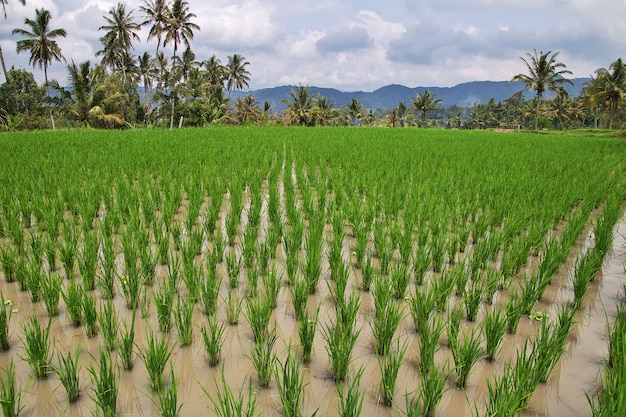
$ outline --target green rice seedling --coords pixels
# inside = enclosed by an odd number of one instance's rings
[[[272,329],[264,334],[263,337],[252,344],[250,355],[259,380],[259,387],[266,388],[269,386],[277,358],[274,352],[274,348],[277,337],[275,329]]]
[[[222,388],[217,390],[217,399],[213,398],[204,387],[200,387],[211,402],[215,415],[219,417],[259,417],[263,414],[257,412],[257,397],[253,391],[251,380],[249,383],[247,392],[241,389],[238,396],[236,397],[226,381],[224,373],[224,368],[222,368]]]
[[[604,367],[604,378],[603,385],[599,392],[592,397],[587,393],[587,399],[590,406],[593,417],[607,417],[620,416],[626,414],[626,395],[623,389],[624,380],[626,376],[624,372],[624,367],[618,368],[614,368],[605,364]]]
[[[244,315],[252,331],[254,341],[260,341],[266,336],[270,319],[272,312],[272,308],[268,298],[257,295],[256,297],[252,297],[245,299],[244,306]]]
[[[167,280],[169,284],[169,289],[173,290],[177,292],[179,287],[179,284],[181,280],[181,262],[180,257],[169,253],[167,267]]]
[[[225,250],[228,243],[219,232],[215,238],[214,237],[213,244],[214,248],[213,252],[214,252],[218,262],[222,262],[224,255]]]
[[[519,292],[514,292],[516,293],[512,293],[506,305],[505,310],[505,315],[507,327],[507,333],[511,334],[515,333],[518,327],[520,319],[523,314],[522,309],[522,302],[520,299]]]
[[[532,355],[535,374],[538,379],[539,383],[544,383],[548,380],[549,375],[560,359],[564,351],[568,333],[573,317],[572,313],[566,305],[560,309],[558,323],[555,325],[547,324],[547,320],[543,319],[541,329],[538,336],[533,340],[532,349]]]
[[[257,267],[258,265],[260,275],[265,275],[269,270],[270,259],[272,258],[275,251],[275,246],[273,249],[268,240],[262,242],[258,247],[258,252]],[[288,275],[288,282],[290,278]]]
[[[302,346],[302,359],[303,363],[310,363],[312,357],[313,345],[317,327],[319,316],[320,305],[319,303],[315,314],[313,317],[309,317],[308,311],[305,311],[300,322],[298,332],[301,348]]]
[[[382,403],[386,406],[391,407],[394,403],[394,397],[396,392],[396,388],[398,373],[401,366],[408,346],[408,342],[406,342],[401,346],[399,341],[396,348],[397,349],[390,350],[385,358],[378,357],[378,363],[381,374],[380,390]]]
[[[391,285],[393,296],[396,300],[404,300],[409,284],[411,280],[411,276],[408,271],[406,263],[400,262],[393,268],[390,276],[391,280]]]
[[[446,334],[447,334],[448,346],[452,349],[457,342],[461,322],[464,316],[464,310],[459,306],[457,306],[449,312],[447,319]]]
[[[623,364],[623,358],[626,357],[626,308],[620,303],[616,304],[617,308],[615,320],[612,328],[609,327],[609,336],[608,351],[607,366],[614,368],[620,368],[620,366],[626,368]]]
[[[135,323],[135,319],[136,315],[133,311],[130,327],[128,325],[126,321],[123,321],[123,329],[120,336],[119,353],[120,360],[123,368],[128,371],[132,370],[134,366],[134,355]]]
[[[53,368],[66,392],[69,403],[74,403],[80,398],[80,389],[79,374],[80,372],[79,359],[81,351],[80,345],[73,356],[69,350],[65,356],[59,352],[57,354],[58,366],[54,367]]]
[[[63,242],[63,244],[59,246],[60,259],[64,268],[65,272],[68,277],[73,274],[77,253],[76,242],[73,238],[69,238],[65,235]]]
[[[450,273],[454,275],[455,287],[456,289],[454,294],[458,297],[464,297],[467,291],[467,285],[470,278],[470,274],[463,268],[458,266],[454,266],[454,267],[450,269]]]
[[[230,291],[229,289],[227,299],[227,319],[229,325],[235,325],[239,324],[240,316],[243,305],[244,299],[239,297],[235,291]]]
[[[187,298],[193,303],[197,302],[200,297],[202,276],[201,267],[193,264],[183,267],[183,280],[185,284],[187,291]]]
[[[321,264],[322,240],[315,237],[310,232],[305,241],[305,246],[306,256],[303,262],[302,271],[305,278],[308,284],[310,294],[314,294],[317,292],[317,288],[321,274]]]
[[[350,268],[346,265],[341,260],[338,265],[335,266],[335,270],[333,274],[334,285],[329,281],[327,281],[330,291],[333,297],[334,302],[338,304],[344,301],[348,282],[350,277]]]
[[[246,291],[249,296],[254,296],[258,293],[259,289],[259,280],[260,274],[259,269],[256,265],[252,265],[251,267],[244,269],[244,273],[246,284]]]
[[[411,314],[417,333],[421,334],[427,331],[436,303],[434,292],[433,290],[426,287],[420,290],[419,287],[416,287],[414,296],[409,299],[410,314]]]
[[[519,304],[521,309],[521,313],[525,315],[530,314],[533,310],[534,306],[540,297],[541,295],[539,288],[540,284],[539,277],[533,275],[529,277],[527,276],[525,281],[521,289],[519,300]]]
[[[177,306],[174,310],[174,317],[175,321],[180,344],[181,347],[190,345],[192,343],[193,333],[193,321],[192,323],[194,304],[190,299],[184,300],[179,295],[177,299]]]
[[[156,268],[158,261],[158,259],[156,255],[152,253],[151,244],[152,243],[148,243],[144,248],[141,257],[141,280],[144,286],[150,286],[154,285],[156,274]]]
[[[153,298],[148,296],[148,290],[146,286],[143,286],[140,290],[140,311],[142,318],[146,319],[150,317],[151,311],[151,306]]]
[[[337,323],[326,324],[322,329],[322,336],[326,343],[325,348],[329,357],[331,372],[335,381],[340,382],[344,381],[347,375],[350,364],[352,360],[352,352],[361,331],[353,328],[346,330],[338,320]]]
[[[170,377],[171,381],[169,385],[159,392],[158,397],[159,401],[158,408],[161,417],[178,417],[182,408],[182,404],[178,404],[178,382],[175,374],[173,365],[170,364]]]
[[[367,255],[362,263],[361,270],[361,286],[362,290],[366,292],[370,290],[371,285],[374,275],[374,270],[372,261],[371,256]]]
[[[576,260],[573,277],[574,301],[574,305],[577,309],[581,306],[583,298],[586,293],[589,283],[594,280],[597,273],[601,267],[601,263],[595,260],[598,256],[596,252],[591,250],[582,255],[579,255]]]
[[[445,261],[445,238],[441,236],[433,231],[432,238],[429,246],[431,258],[430,260],[433,268],[433,272],[437,273],[441,272]]]
[[[4,295],[0,291],[0,351],[7,351],[10,346],[9,329],[9,325],[12,313],[12,309],[7,301],[9,301],[4,299]]]
[[[343,384],[336,384],[338,400],[338,413],[340,417],[359,417],[361,414],[365,391],[360,389],[360,383],[364,370],[362,366],[353,378],[348,378],[346,385],[346,389],[345,393]]]
[[[488,268],[487,271],[486,277],[484,280],[484,287],[483,301],[487,304],[492,305],[493,301],[496,292],[502,285],[502,277],[500,272],[493,268]]]
[[[386,356],[390,351],[393,338],[399,326],[400,322],[404,319],[405,313],[403,305],[392,301],[383,306],[377,307],[375,318],[370,323],[375,341],[374,346],[374,350],[377,355]],[[379,312],[378,308],[382,308]]]
[[[435,360],[435,354],[438,350],[438,341],[444,326],[442,322],[439,318],[435,318],[425,331],[420,334],[420,359],[419,368],[420,374],[424,375],[432,373],[436,369],[434,358]]]
[[[16,271],[15,280],[17,283],[20,291],[27,291],[28,289],[29,269],[28,265],[26,261],[26,257],[20,255],[16,261]]]
[[[102,298],[107,299],[112,299],[115,294],[115,284],[117,272],[116,271],[115,260],[116,256],[112,241],[111,241],[103,235],[102,242],[101,273],[102,274],[96,276],[96,285]]]
[[[490,361],[494,361],[497,354],[503,338],[507,330],[507,316],[501,312],[500,308],[494,308],[486,314],[482,323],[482,329],[484,333],[486,344],[486,359]]]
[[[333,280],[335,279],[335,275],[339,269],[343,264],[343,259],[342,255],[344,234],[342,230],[340,236],[336,236],[333,231],[333,238],[329,245],[327,252],[327,258],[329,263],[330,269],[330,279]]]
[[[263,282],[268,303],[273,310],[277,307],[279,293],[282,286],[282,276],[275,269],[271,269],[266,276],[263,277]]]
[[[517,390],[516,383],[513,377],[514,372],[512,367],[509,363],[505,363],[504,373],[493,382],[491,380],[487,380],[488,398],[486,402],[486,406],[485,415],[494,416],[516,416],[522,409],[520,405],[520,395]],[[479,415],[477,409],[475,415]]]
[[[299,264],[298,259],[298,251],[291,252],[287,250],[286,254],[285,263],[287,275],[287,285],[290,286],[296,281],[298,273],[298,268]]]
[[[459,388],[465,389],[472,369],[475,363],[481,358],[483,354],[481,346],[481,341],[480,332],[472,330],[471,334],[463,333],[462,342],[452,343],[451,348],[455,366],[456,379],[456,383]]]
[[[158,339],[153,332],[149,332],[147,335],[146,345],[142,348],[138,348],[138,355],[142,360],[147,371],[150,381],[152,391],[156,393],[160,392],[164,388],[163,372],[174,348],[169,346],[169,340],[162,337]]]
[[[308,283],[301,277],[295,280],[293,285],[290,288],[290,292],[296,320],[299,321],[303,318],[306,312],[308,297],[309,299]]]
[[[256,249],[258,237],[258,229],[255,229],[253,225],[248,224],[248,225],[244,231],[242,250],[243,262],[244,268],[250,268],[254,263],[256,253]]]
[[[99,330],[98,325],[98,316],[96,306],[96,299],[94,295],[90,294],[85,294],[83,298],[82,306],[83,310],[82,312],[83,322],[86,334],[88,338],[93,337],[97,335]]]
[[[449,300],[452,294],[455,284],[455,274],[450,273],[446,271],[434,279],[431,289],[435,298],[435,307],[438,313],[443,313],[447,309]]]
[[[143,279],[136,269],[127,270],[127,274],[119,276],[120,285],[122,289],[122,294],[125,300],[127,308],[131,310],[137,309],[139,305],[140,295],[140,290],[143,284]]]
[[[17,377],[14,363],[12,357],[6,370],[5,369],[6,379],[0,377],[0,407],[2,410],[4,417],[18,417],[24,407],[22,403],[23,394],[21,388],[17,386]]]
[[[227,272],[229,285],[229,289],[234,289],[238,288],[241,270],[242,258],[238,256],[234,251],[230,251],[226,257]]]
[[[95,289],[96,281],[96,275],[98,263],[98,258],[99,242],[96,235],[88,232],[85,237],[83,250],[78,255],[78,265],[81,278],[85,291],[91,291]]]
[[[422,404],[422,412],[421,416],[426,417],[434,417],[436,414],[436,410],[444,394],[448,371],[445,367],[440,368],[434,367],[427,374],[421,373],[421,382],[418,393],[419,400]]]
[[[49,334],[51,325],[51,320],[46,327],[40,326],[35,316],[30,316],[27,322],[23,325],[22,329],[24,337],[23,342],[25,352],[23,358],[30,366],[36,379],[46,379],[50,372],[50,362],[51,362]]]
[[[97,409],[106,417],[112,417],[117,415],[117,398],[119,381],[119,377],[116,368],[113,364],[111,356],[107,349],[100,349],[99,360],[99,367],[97,371],[92,365],[88,370],[92,380],[93,392],[91,397],[95,404]]]
[[[154,234],[158,261],[162,264],[167,263],[170,244],[170,235],[167,231],[162,231],[163,228],[157,227]]]
[[[84,290],[81,284],[75,280],[71,280],[65,291],[61,294],[66,306],[66,312],[71,324],[75,327],[80,326],[82,322],[83,306]]]
[[[59,301],[61,296],[62,286],[62,278],[57,274],[48,273],[42,281],[42,295],[45,306],[49,316],[52,317],[57,316],[59,311]]]
[[[352,224],[352,229],[355,239],[355,253],[357,264],[361,265],[364,261],[367,249],[367,245],[369,240],[370,232],[369,228],[360,219]]]
[[[206,315],[211,315],[216,313],[218,304],[219,292],[221,285],[221,276],[218,275],[215,269],[207,268],[207,271],[201,285],[200,292],[200,301],[203,310]]]
[[[106,350],[111,351],[115,350],[117,346],[118,330],[119,325],[118,320],[118,315],[112,300],[108,300],[100,304],[100,310],[98,315],[98,319],[100,330],[101,330],[104,342],[104,346]]]
[[[169,332],[171,323],[172,314],[174,299],[176,293],[176,289],[170,287],[170,280],[163,280],[154,294],[155,300],[155,304],[157,315],[157,320],[160,330],[165,333]]]
[[[393,302],[393,297],[392,293],[391,282],[387,276],[379,275],[374,279],[374,286],[372,290],[372,293],[375,311],[375,318],[383,315],[386,307]]]
[[[424,279],[428,271],[430,264],[431,255],[430,252],[430,248],[423,246],[419,246],[414,255],[413,260],[413,272],[416,281],[416,285],[420,286],[423,285]]]
[[[26,266],[27,271],[26,274],[26,285],[28,289],[31,301],[34,303],[41,301],[42,297],[42,282],[45,277],[41,272],[39,262],[35,262],[31,260],[29,260]]]
[[[221,352],[224,341],[223,338],[223,334],[225,329],[224,325],[218,323],[216,315],[212,315],[207,318],[207,326],[203,326],[201,329],[205,349],[210,367],[217,366],[221,359]]]
[[[476,320],[480,306],[481,300],[483,293],[484,287],[483,289],[481,281],[475,280],[477,281],[473,281],[463,300],[464,305],[466,314],[466,318],[469,322],[473,322]]]
[[[17,251],[13,247],[9,245],[5,245],[4,247],[0,247],[0,263],[4,276],[6,282],[14,282],[16,278],[17,266]]]
[[[304,384],[302,375],[298,363],[292,354],[290,345],[287,352],[287,357],[283,363],[278,360],[278,365],[275,369],[275,379],[277,383],[278,391],[282,406],[282,415],[286,417],[302,417],[302,411],[301,405],[304,393]]]

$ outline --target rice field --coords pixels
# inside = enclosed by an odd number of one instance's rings
[[[593,132],[527,134],[480,131],[267,128],[32,132],[0,135],[0,334],[0,402],[4,415],[273,416],[572,416],[616,416],[626,412],[625,269],[626,140]]]

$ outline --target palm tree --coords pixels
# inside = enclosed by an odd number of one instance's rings
[[[363,118],[365,113],[365,109],[361,103],[355,98],[352,98],[350,103],[345,106],[345,113],[350,122],[351,126],[361,126],[361,118]]]
[[[250,74],[246,67],[251,64],[241,55],[237,54],[228,56],[228,62],[225,67],[227,88],[229,97],[232,90],[235,89],[242,89],[249,86]]]
[[[560,52],[551,53],[552,51],[545,52],[541,51],[538,55],[535,48],[534,54],[527,53],[528,59],[520,57],[526,65],[528,70],[528,74],[521,73],[514,76],[510,82],[520,81],[526,85],[525,89],[536,91],[535,130],[538,130],[538,123],[541,101],[546,90],[555,91],[565,83],[573,85],[572,81],[563,76],[573,73],[567,69],[564,63],[556,61]]]
[[[140,6],[140,10],[145,13],[146,20],[141,25],[143,26],[152,24],[151,25],[147,39],[150,40],[156,37],[157,39],[157,44],[155,56],[159,56],[159,49],[161,45],[161,39],[166,30],[170,13],[169,7],[166,0],[144,0],[145,5]]]
[[[396,121],[398,122],[400,127],[405,127],[410,125],[414,123],[412,119],[413,115],[409,110],[409,108],[404,101],[400,101],[395,109],[394,108]]]
[[[314,110],[320,125],[324,125],[339,115],[339,111],[335,107],[334,103],[324,95],[315,101]]]
[[[589,102],[591,108],[604,108],[608,109],[609,117],[609,129],[612,129],[615,116],[618,109],[626,104],[626,66],[621,58],[619,58],[610,65],[609,69],[601,68],[596,71],[596,77],[587,82],[584,90]]]
[[[423,94],[416,94],[416,96],[411,99],[413,109],[418,113],[420,113],[420,125],[424,128],[427,124],[426,116],[428,112],[432,111],[436,111],[441,109],[441,103],[443,103],[443,99],[437,99],[435,94],[431,95],[430,91],[426,89]]]
[[[116,6],[111,8],[108,13],[110,17],[104,16],[107,25],[100,26],[98,30],[102,30],[106,31],[105,35],[100,40],[104,46],[103,50],[97,52],[95,56],[104,55],[103,63],[112,68],[121,69],[124,74],[124,55],[129,53],[133,48],[132,44],[133,40],[139,41],[139,36],[137,32],[140,30],[141,25],[135,22],[131,11],[127,13],[125,4],[119,2]]]
[[[221,63],[219,59],[214,55],[210,58],[202,62],[202,66],[206,69],[208,80],[209,85],[212,87],[223,87],[223,83],[226,76],[226,68]]]
[[[17,28],[13,30],[11,34],[22,36],[26,38],[18,41],[16,45],[16,49],[18,53],[26,51],[30,51],[30,63],[33,67],[38,66],[44,70],[44,78],[47,86],[48,83],[47,68],[54,60],[59,61],[64,60],[61,50],[54,38],[67,36],[65,29],[56,29],[50,30],[49,25],[52,17],[49,11],[42,8],[36,9],[35,20],[25,18],[25,24],[30,27],[31,31]]]
[[[169,12],[165,27],[165,33],[164,46],[171,42],[174,44],[173,58],[176,58],[178,46],[182,41],[190,49],[190,41],[194,37],[193,30],[200,30],[199,26],[190,20],[197,16],[190,12],[187,0],[174,0]],[[177,94],[176,91],[177,82],[173,79],[170,101],[171,99],[171,113],[170,128],[173,128],[175,104]]]
[[[1,45],[0,46],[0,62],[5,78],[6,81],[8,81],[8,73],[6,67],[2,50]],[[0,0],[0,4],[2,4],[4,15],[5,20],[7,19],[6,6],[8,4],[8,0]],[[25,5],[25,0],[19,0],[22,5]]]
[[[174,45],[174,51],[173,56],[176,56],[178,45],[182,42],[188,47],[190,47],[190,40],[193,40],[193,30],[200,30],[199,26],[191,21],[191,19],[196,17],[196,15],[190,12],[188,2],[185,0],[174,0],[168,14],[164,29],[165,33],[164,45],[168,45],[171,41]]]
[[[247,95],[236,100],[234,107],[234,116],[238,123],[245,124],[249,122],[256,123],[261,119],[262,111],[258,104],[258,101],[255,96],[251,94],[247,94]]]
[[[286,113],[291,123],[300,124],[298,125],[305,126],[310,125],[313,119],[312,115],[312,111],[315,100],[309,93],[309,86],[304,86],[300,85],[297,90],[291,89],[289,93],[289,99],[280,100],[288,106]]]
[[[97,66],[92,68],[89,60],[77,65],[73,61],[68,67],[67,88],[63,87],[54,79],[50,84],[53,90],[57,91],[56,95],[50,99],[56,106],[72,115],[80,124],[97,123],[105,126],[110,125],[122,125],[124,121],[122,115],[111,111],[112,108],[119,107],[119,103],[127,98],[125,94],[118,91],[111,93],[105,84],[106,74],[102,65]]]

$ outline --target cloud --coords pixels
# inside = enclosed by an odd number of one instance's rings
[[[365,28],[353,26],[355,27],[344,28],[330,32],[316,42],[317,51],[324,53],[329,53],[351,51],[355,51],[361,49],[366,49],[372,46],[373,42]]]

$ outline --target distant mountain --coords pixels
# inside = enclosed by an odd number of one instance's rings
[[[410,106],[410,99],[417,94],[423,94],[426,88],[439,99],[443,100],[442,106],[447,107],[455,105],[466,107],[486,103],[492,98],[498,101],[506,100],[524,88],[523,84],[518,82],[512,83],[505,81],[476,81],[459,84],[453,87],[418,87],[412,88],[395,84],[384,86],[372,92],[357,91],[353,92],[345,92],[335,89],[310,86],[310,94],[324,96],[331,100],[337,108],[347,104],[355,97],[365,108],[376,109],[392,109],[401,101],[405,101]],[[267,100],[271,100],[273,111],[280,111],[286,109],[286,105],[281,101],[289,98],[289,92],[298,86],[279,86],[277,87],[246,91],[237,91],[232,93],[232,97],[236,99],[247,94],[253,94],[261,105]],[[573,80],[574,86],[567,86],[568,92],[574,96],[578,96],[582,90],[583,84],[590,78],[578,78]],[[534,92],[525,92],[526,99],[534,97]]]

